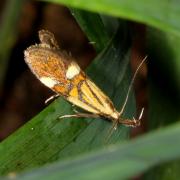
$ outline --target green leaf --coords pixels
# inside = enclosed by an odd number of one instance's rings
[[[169,0],[158,1],[157,3],[157,0],[140,0],[136,1],[132,0],[93,0],[89,1],[79,0],[44,0],[50,2],[60,3],[64,4],[64,5],[91,11],[110,15],[128,19],[144,23],[155,27],[160,29],[164,31],[170,32],[178,36],[180,36],[180,23],[178,23],[180,18],[180,1],[174,0],[169,1]]]
[[[54,161],[58,159],[69,158],[76,156],[78,154],[82,154],[91,150],[101,148],[105,146],[105,144],[110,144],[127,139],[129,132],[129,128],[120,125],[118,128],[109,139],[109,141],[105,141],[106,136],[107,138],[109,128],[111,128],[112,123],[103,119],[94,119],[72,118],[59,120],[58,117],[67,114],[74,114],[72,106],[68,103],[60,98],[46,108],[39,114],[0,144],[0,154],[4,154],[0,158],[0,164],[4,164],[0,168],[1,175],[12,171],[16,172],[35,167],[40,166],[46,163]],[[116,107],[120,107],[124,101],[130,78],[130,74],[128,66],[129,60],[130,39],[129,38],[128,28],[125,23],[119,30],[111,42],[107,47],[96,59],[87,70],[87,73],[92,80],[102,88],[112,99]],[[127,105],[126,111],[124,116],[131,119],[135,108],[134,98],[131,96]]]
[[[83,31],[84,31],[86,35],[89,39],[90,43],[92,43],[95,48],[97,52],[99,52],[106,47],[109,40],[111,36],[109,36],[106,30],[100,15],[93,13],[88,13],[85,11],[79,10],[72,8],[70,9],[72,14],[75,18]]]
[[[179,106],[180,108],[180,78],[179,80],[180,74],[180,53],[177,48],[180,43],[180,38],[177,37],[169,33],[165,33],[151,28],[149,28],[147,32],[148,47],[149,61],[149,120],[148,124],[149,129],[153,129],[163,127],[161,126],[166,126],[177,121],[179,121],[180,117]],[[176,168],[180,166],[180,162],[179,160],[164,164],[160,165],[162,166],[155,167],[145,175],[145,179],[178,179],[180,174],[178,168]],[[172,153],[174,153],[174,149],[172,149]]]
[[[179,152],[180,143],[179,139],[180,133],[180,123],[177,123],[169,127],[155,131],[141,137],[129,142],[113,145],[103,150],[82,156],[73,160],[70,160],[61,162],[29,172],[20,175],[15,179],[19,180],[24,179],[28,180],[45,179],[70,179],[76,180],[91,179],[95,180],[102,179],[106,180],[113,179],[128,179],[148,169],[148,168],[163,162],[166,162],[173,159],[180,158],[180,150]]]

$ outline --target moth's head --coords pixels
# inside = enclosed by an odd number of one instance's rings
[[[56,49],[60,49],[59,48],[58,44],[54,36],[54,34],[46,30],[40,30],[38,33],[39,39],[42,46],[45,46]]]

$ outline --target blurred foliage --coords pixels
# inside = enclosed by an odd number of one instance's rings
[[[149,131],[156,130],[131,141],[128,141],[129,135],[129,128],[120,126],[118,128],[107,141],[104,141],[108,131],[112,123],[103,119],[91,119],[87,118],[59,120],[58,117],[65,114],[72,114],[73,112],[71,105],[60,98],[56,100],[31,120],[5,140],[0,145],[0,154],[4,154],[0,158],[0,171],[2,175],[12,172],[20,172],[34,168],[34,170],[18,175],[16,179],[66,179],[126,179],[145,172],[144,179],[178,179],[179,175],[178,167],[179,161],[171,161],[180,158],[179,144],[180,126],[176,121],[180,120],[180,114],[179,110],[180,104],[180,53],[178,49],[180,42],[180,27],[179,20],[180,16],[179,1],[173,0],[166,0],[159,2],[152,0],[143,1],[123,0],[80,1],[72,0],[49,0],[48,2],[62,3],[70,6],[71,11],[77,21],[88,38],[93,44],[98,54],[96,58],[88,68],[87,73],[91,78],[113,101],[115,105],[119,110],[123,103],[129,83],[131,75],[129,65],[130,53],[132,49],[132,28],[125,19],[130,19],[135,21],[142,22],[147,25],[146,32],[146,49],[148,56],[148,74],[149,100],[148,125]],[[133,94],[131,94],[123,117],[132,118],[135,112],[135,105]],[[109,17],[98,13],[103,13],[113,17]],[[7,23],[12,28],[14,23]],[[91,10],[96,13],[89,12],[84,10]],[[113,16],[120,17],[120,20]],[[19,8],[15,8],[18,13]],[[46,167],[40,167],[46,164]],[[155,168],[148,171],[146,171],[151,168]],[[81,10],[75,8],[85,9]]]
[[[17,30],[18,23],[17,23],[20,17],[21,12],[23,4],[24,4],[25,0],[7,0],[6,3],[4,10],[2,13],[1,21],[0,38],[0,80],[0,90],[2,87],[2,85],[4,81],[4,77],[7,69],[8,63],[8,59],[10,55],[11,50],[16,40],[18,31]]]

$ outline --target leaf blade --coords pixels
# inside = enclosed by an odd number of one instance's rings
[[[179,1],[171,1],[165,0],[157,3],[157,1],[155,0],[145,0],[147,1],[141,0],[137,1],[131,0],[103,0],[99,1],[93,0],[85,2],[86,1],[81,0],[77,1],[73,0],[50,0],[52,1],[45,0],[45,1],[57,3],[66,5],[67,6],[71,6],[73,7],[100,13],[104,13],[113,16],[124,18],[131,20],[136,21],[150,25],[160,29],[174,34],[175,35],[180,36],[180,24],[176,22],[178,22],[180,18],[180,11],[179,7],[180,3]]]
[[[73,113],[71,105],[65,101],[59,99],[46,108],[38,115],[16,132],[0,144],[0,153],[4,154],[4,156],[0,156],[0,163],[4,165],[0,169],[1,175],[13,171],[22,171],[22,170],[39,166],[59,159],[66,158],[71,154],[71,156],[76,156],[77,154],[86,152],[98,148],[102,148],[104,145],[105,134],[107,134],[107,129],[111,128],[111,123],[102,119],[81,119],[73,118],[59,121],[58,117],[65,114],[71,114]],[[93,63],[88,71],[95,82],[102,85],[101,87],[109,96],[113,98],[115,105],[119,106],[122,102],[125,95],[129,80],[128,63],[128,57],[129,43],[126,38],[127,28],[120,30],[117,35],[111,43]],[[120,126],[114,134],[109,143],[114,143],[126,139],[129,131],[128,128]],[[126,115],[130,116],[134,110],[134,103],[132,95],[128,105]],[[122,98],[119,98],[119,93],[123,86]],[[116,45],[114,44],[114,40],[116,40]],[[125,31],[125,35],[121,33]],[[125,42],[128,43],[125,47]],[[9,152],[5,150],[10,149]]]
[[[180,141],[178,140],[180,135],[180,122],[175,124],[169,127],[153,132],[129,142],[118,144],[111,146],[107,149],[101,150],[97,152],[93,152],[72,160],[60,162],[52,165],[29,172],[23,174],[17,177],[18,180],[24,179],[28,180],[42,178],[49,179],[53,178],[58,179],[58,178],[69,179],[81,179],[85,178],[96,179],[102,178],[107,179],[126,179],[143,172],[149,168],[155,165],[175,159],[180,157],[180,150],[179,152]],[[175,151],[172,154],[172,148]]]

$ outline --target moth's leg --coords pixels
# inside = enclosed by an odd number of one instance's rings
[[[73,109],[71,110],[77,114],[82,114],[76,109],[77,105],[76,107],[73,103],[72,106]]]
[[[91,115],[93,113],[84,113],[77,110],[77,106],[73,104],[72,105],[73,109],[71,110],[76,114],[84,114]],[[98,114],[97,116],[99,117]]]
[[[142,109],[138,118],[139,119],[135,119],[133,116],[133,120],[125,119],[126,120],[120,119],[117,121],[113,121],[112,127],[110,129],[108,133],[108,135],[105,139],[105,143],[108,142],[109,138],[110,138],[114,131],[115,130],[117,129],[118,124],[122,124],[128,126],[135,127],[140,126],[142,117],[143,116],[144,108],[142,108]]]
[[[49,103],[49,102],[58,97],[59,97],[59,94],[57,94],[50,96],[47,100],[46,98],[45,104]]]
[[[142,117],[143,115],[144,109],[143,107],[138,118],[136,120],[133,116],[133,120],[126,119],[124,120],[120,119],[119,118],[118,123],[123,124],[127,126],[135,127],[140,126]]]
[[[100,117],[100,116],[96,114],[84,113],[75,113],[77,114],[68,115],[64,115],[59,117],[60,119],[65,118],[74,118],[72,117],[77,118],[82,118],[80,117],[85,118],[96,118]]]
[[[104,144],[106,144],[112,135],[115,130],[117,130],[118,122],[119,121],[113,121],[112,125],[109,129],[107,135],[104,140]]]
[[[133,120],[126,119],[124,120],[119,120],[118,123],[121,124],[125,125],[126,126],[132,127],[136,127],[140,126],[141,123],[139,119],[138,120],[133,117]]]

